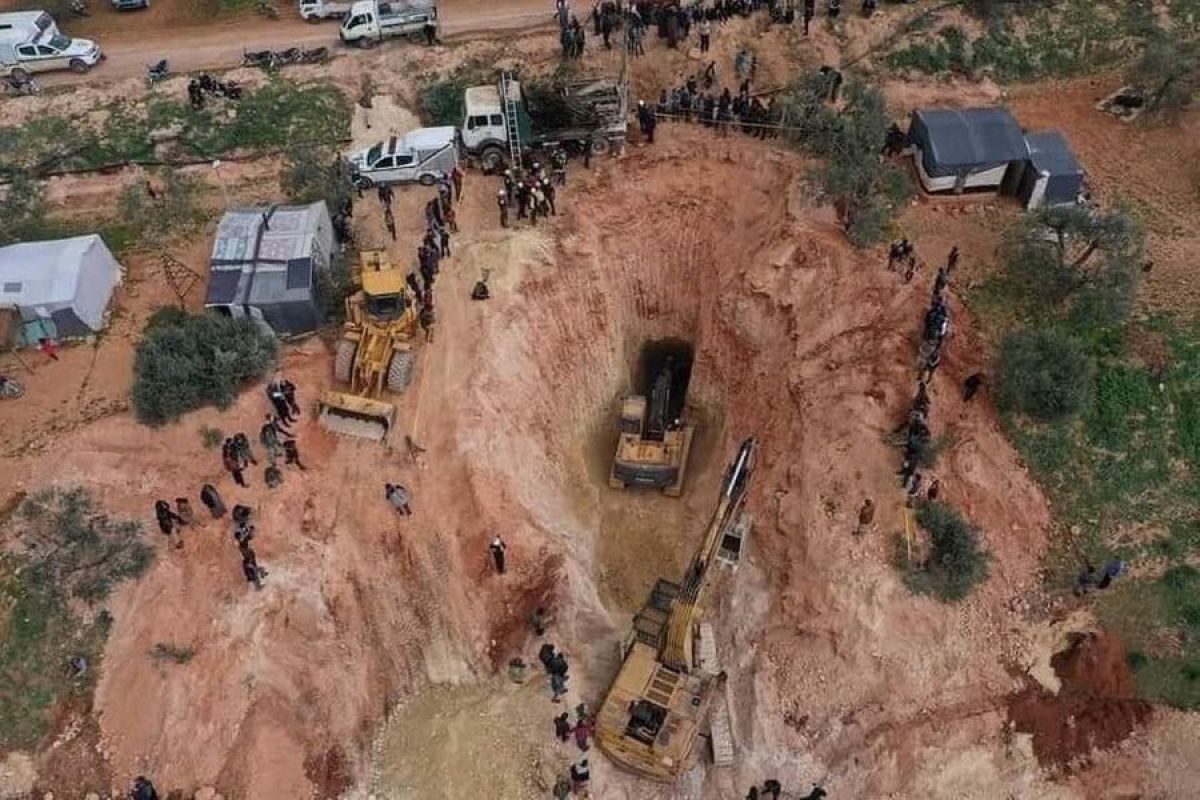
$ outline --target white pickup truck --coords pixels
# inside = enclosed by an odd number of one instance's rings
[[[17,78],[28,77],[30,73],[60,69],[70,69],[78,73],[86,72],[104,57],[95,42],[83,39],[73,39],[60,32],[52,17],[44,11],[24,12],[0,13],[0,75],[12,75]]]
[[[389,3],[376,0],[360,0],[353,3],[348,14],[343,17],[339,35],[344,44],[355,44],[361,47],[371,47],[384,39],[402,36],[416,37],[425,32],[428,26],[432,26],[436,35],[438,20],[436,5],[430,0],[393,0]]]
[[[411,130],[401,136],[394,136],[367,149],[351,154],[347,157],[357,185],[364,188],[382,184],[417,182],[429,186],[433,185],[441,174],[450,174],[458,163],[458,130],[451,126]]]

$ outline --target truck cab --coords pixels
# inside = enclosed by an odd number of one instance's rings
[[[479,157],[484,170],[491,172],[501,166],[508,154],[509,131],[508,124],[498,85],[470,87],[466,89],[464,101],[465,115],[461,128],[462,141],[466,150]],[[508,83],[510,93],[515,94],[514,100],[520,104],[520,83],[513,81]]]
[[[71,69],[78,73],[86,72],[103,58],[97,43],[84,39],[73,39],[61,33],[51,16],[44,12],[17,12],[0,15],[0,74],[22,75],[58,69]]]

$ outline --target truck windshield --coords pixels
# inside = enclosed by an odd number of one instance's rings
[[[403,298],[401,294],[392,294],[390,295],[375,295],[366,297],[367,314],[372,317],[383,320],[390,320],[399,317],[404,309]]]
[[[67,50],[71,44],[71,40],[70,38],[59,33],[51,37],[46,43],[49,46],[61,52]]]

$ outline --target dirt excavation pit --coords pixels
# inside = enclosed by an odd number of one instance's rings
[[[1118,744],[1151,718],[1150,704],[1135,698],[1134,680],[1121,643],[1115,634],[1104,632],[1097,634],[1076,634],[1069,647],[1052,658],[1051,664],[1062,685],[1057,694],[1051,694],[1036,685],[1014,696],[1009,705],[1008,714],[1017,731],[1032,734],[1034,752],[1040,762],[1054,768],[1065,768],[1087,761],[1093,750],[1103,750]]]
[[[912,399],[917,330],[930,291],[922,280],[906,285],[872,256],[851,251],[834,222],[803,197],[804,162],[769,144],[715,140],[700,131],[674,130],[654,147],[634,148],[621,162],[601,162],[590,175],[572,174],[551,226],[505,234],[502,266],[490,232],[458,249],[451,291],[465,293],[484,267],[505,291],[465,310],[446,357],[470,371],[461,394],[446,396],[442,429],[455,420],[452,446],[481,515],[471,526],[505,531],[514,570],[540,573],[523,577],[524,600],[506,594],[509,611],[528,610],[528,587],[552,584],[556,619],[548,636],[571,660],[567,706],[552,705],[544,685],[529,696],[535,712],[518,737],[541,748],[540,765],[564,764],[567,753],[555,749],[549,722],[558,708],[599,701],[618,667],[617,646],[657,578],[680,579],[715,503],[721,472],[741,437],[755,435],[763,443],[749,506],[757,524],[748,560],[723,589],[713,618],[730,678],[740,785],[781,769],[798,781],[828,777],[845,797],[904,791],[921,772],[921,748],[936,746],[941,726],[919,727],[943,702],[955,709],[989,704],[1012,684],[1002,665],[1012,620],[1000,607],[1031,587],[1049,516],[1044,502],[1017,464],[988,410],[965,413],[956,385],[976,367],[977,347],[964,331],[949,349],[933,386],[935,433],[955,440],[938,469],[946,494],[983,528],[1003,581],[990,582],[965,612],[908,594],[890,562],[903,501],[895,482],[896,454],[884,441]],[[668,354],[689,361],[684,415],[697,429],[682,497],[607,487],[621,403]],[[489,771],[527,769],[489,759],[456,759],[400,746],[385,735],[377,774],[412,777],[428,765],[454,765],[446,785],[487,785]],[[639,782],[594,756],[593,796],[620,800],[719,796],[701,769],[685,777],[685,794]],[[393,721],[410,741],[454,741],[458,753],[477,752],[488,729],[412,706]],[[852,518],[864,496],[874,496],[881,521],[879,535],[854,540]],[[955,727],[955,736],[983,740],[1000,729],[999,718]],[[538,641],[527,635],[516,649],[493,652],[499,664],[516,655],[535,664]],[[539,797],[549,789],[531,774],[515,797]],[[467,686],[447,703],[481,703]],[[386,787],[397,797],[421,796],[399,788],[406,778]],[[485,544],[483,533],[459,535]]]

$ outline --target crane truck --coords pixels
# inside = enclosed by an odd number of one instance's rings
[[[601,750],[621,768],[655,781],[672,783],[683,771],[722,678],[704,669],[697,636],[704,607],[715,577],[714,566],[725,560],[744,523],[740,519],[754,469],[758,444],[754,438],[745,439],[725,474],[718,502],[699,547],[679,584],[659,579],[643,609],[635,616],[633,628],[622,647],[622,665],[598,711],[595,738]]]
[[[461,126],[462,145],[471,155],[476,156],[485,172],[496,172],[505,165],[520,169],[524,150],[532,148],[569,148],[580,152],[585,147],[597,156],[622,147],[626,137],[628,110],[627,80],[623,79],[596,78],[555,82],[536,91],[524,86],[514,73],[503,72],[495,85],[467,87],[464,96],[465,117]]]

